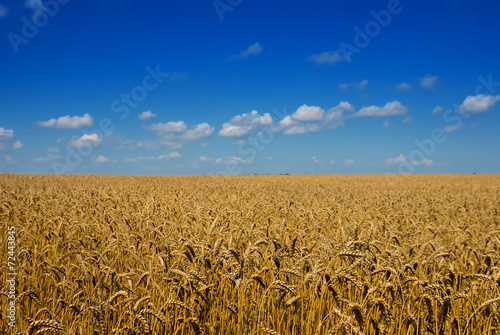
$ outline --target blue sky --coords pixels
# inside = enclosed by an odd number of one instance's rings
[[[500,46],[500,3],[493,1],[431,1],[425,0],[355,1],[289,1],[283,3],[253,0],[122,1],[34,0],[22,1],[0,0],[0,172],[93,174],[332,173],[500,173]]]

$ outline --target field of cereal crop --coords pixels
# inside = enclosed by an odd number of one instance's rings
[[[3,334],[279,334],[500,334],[500,175],[286,176],[54,176],[0,174],[0,195],[1,313]],[[9,299],[8,266],[8,229],[13,226],[15,230],[15,298]],[[7,306],[15,302],[15,329],[9,326]]]

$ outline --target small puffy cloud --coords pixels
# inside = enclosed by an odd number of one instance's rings
[[[468,96],[460,106],[460,112],[468,114],[477,114],[486,112],[489,108],[493,107],[496,103],[500,101],[500,95],[495,96],[489,95],[480,94],[475,96]]]
[[[316,156],[312,156],[311,158],[313,162],[313,163],[318,164],[320,163],[320,161]]]
[[[250,113],[245,113],[234,117],[228,122],[223,124],[223,128],[219,132],[219,136],[234,137],[241,137],[246,136],[259,130],[264,126],[268,125],[272,123],[272,118],[270,114],[266,113],[262,116],[255,110]]]
[[[461,124],[451,126],[447,126],[444,128],[444,132],[448,133],[452,133],[460,130],[464,128],[464,124],[461,123]]]
[[[423,158],[420,162],[415,160],[411,162],[412,165],[417,166],[424,165],[428,166],[432,166],[434,163],[432,159],[427,158]]]
[[[70,117],[69,115],[60,117],[57,119],[51,119],[47,121],[39,121],[38,124],[41,127],[53,127],[61,129],[77,129],[84,126],[90,126],[94,123],[92,118],[89,114],[85,114],[82,116],[76,116]]]
[[[335,161],[334,160],[330,160],[329,164],[332,165],[336,164],[335,163]]]
[[[172,152],[167,155],[161,155],[158,157],[159,159],[168,158],[177,158],[181,157],[181,154],[178,152]]]
[[[4,155],[5,161],[8,163],[13,164],[17,162],[12,158],[12,157],[8,155]]]
[[[425,77],[421,78],[420,83],[422,88],[432,89],[434,88],[438,80],[438,77],[436,76],[432,76],[428,75]]]
[[[292,118],[295,120],[302,121],[319,121],[323,119],[323,115],[325,111],[325,110],[317,106],[308,106],[304,104],[300,107],[292,114]]]
[[[355,163],[356,162],[352,159],[346,159],[344,163],[345,165],[350,166],[354,165]]]
[[[102,154],[100,155],[99,156],[95,158],[95,163],[104,163],[109,161],[109,159],[103,155]]]
[[[339,86],[340,89],[346,89],[352,87],[357,89],[361,91],[362,90],[365,88],[368,83],[368,80],[364,79],[366,80],[364,80],[360,82],[345,83],[347,84],[341,83]]]
[[[184,121],[179,121],[175,122],[171,121],[171,122],[164,123],[160,122],[156,124],[150,125],[147,129],[151,130],[160,134],[165,133],[180,133],[186,130],[188,128],[187,127]]]
[[[401,83],[395,86],[396,89],[402,91],[408,91],[412,89],[412,86],[408,83],[404,82],[402,83]]]
[[[324,118],[323,123],[327,128],[332,129],[344,126],[344,116],[345,112],[353,112],[355,109],[353,105],[346,101],[341,101],[338,105],[334,107],[329,109],[325,114]]]
[[[252,161],[250,161],[243,159],[239,157],[233,156],[229,156],[231,157],[226,157],[225,159],[219,158],[214,161],[214,164],[222,164],[220,163],[227,164],[252,164]]]
[[[215,128],[206,123],[201,123],[190,129],[188,129],[182,134],[180,136],[181,139],[190,141],[192,140],[196,140],[210,136],[214,129]]]
[[[157,133],[158,137],[157,141],[142,140],[137,143],[138,147],[153,149],[165,146],[174,149],[182,147],[187,141],[193,141],[210,136],[214,129],[215,128],[206,123],[202,123],[194,126],[189,127],[182,121],[178,121],[176,122],[158,123],[145,128]]]
[[[386,160],[386,164],[390,164],[390,165],[402,163],[402,162],[406,161],[407,157],[405,155],[401,154],[400,155],[394,158],[389,158]]]
[[[42,163],[52,161],[61,158],[59,155],[51,154],[48,155],[44,157],[39,157],[34,159],[34,161],[38,163]]]
[[[1,4],[0,5],[0,19],[5,17],[6,15],[7,17],[8,11],[7,7]]]
[[[273,158],[269,156],[270,157],[266,157],[266,160],[272,160]]]
[[[263,48],[258,41],[248,47],[247,49],[238,54],[237,54],[230,56],[229,60],[235,60],[247,58],[252,56],[256,56],[260,54],[263,50]]]
[[[408,124],[412,123],[413,119],[411,116],[406,117],[405,119],[403,119],[402,123],[404,124]]]
[[[17,141],[13,144],[12,148],[13,146],[13,149],[18,149],[22,148],[23,144],[19,141]]]
[[[278,123],[278,129],[287,135],[291,135],[304,134],[310,132],[316,132],[325,128],[330,129],[334,129],[344,125],[344,113],[354,111],[354,107],[348,102],[343,101],[336,106],[326,111],[320,107],[303,105],[295,112],[291,115],[285,117]]]
[[[158,116],[150,111],[145,111],[138,115],[138,119],[143,120],[149,120],[157,117],[155,116]]]
[[[171,153],[164,155],[154,156],[146,157],[142,156],[135,158],[125,158],[125,161],[127,162],[131,162],[150,161],[156,161],[166,159],[177,158],[181,157],[181,154],[177,152],[171,152]]]
[[[391,126],[390,122],[389,120],[385,120],[383,124],[383,127],[386,128],[390,128]]]
[[[431,111],[432,115],[436,115],[440,114],[443,110],[444,109],[440,106],[436,106],[432,111],[432,113]]]
[[[422,165],[423,164],[427,166],[432,166],[434,164],[433,160],[428,158],[424,158],[422,161]]]
[[[338,49],[337,51],[330,51],[319,54],[314,54],[309,57],[308,60],[318,65],[327,64],[334,64],[340,62],[347,60],[346,59],[341,53]]]
[[[3,139],[11,139],[14,135],[14,131],[11,129],[6,129],[2,127],[0,127],[0,140]]]
[[[100,143],[102,139],[98,136],[97,132],[92,134],[85,134],[78,138],[79,137],[72,137],[74,138],[70,141],[70,145],[73,147],[79,148],[86,147],[94,147],[100,144]]]
[[[209,161],[212,160],[207,157],[205,156],[200,156],[199,159],[201,161]]]
[[[283,131],[284,134],[288,135],[292,135],[305,134],[309,132],[316,132],[320,130],[321,130],[321,126],[319,124],[313,123],[311,124],[301,124],[293,126]]]
[[[387,102],[384,106],[380,107],[372,105],[373,106],[365,107],[361,108],[358,112],[353,115],[353,117],[383,117],[399,115],[403,115],[407,113],[408,109],[407,107],[403,105],[398,101],[394,101],[392,102]]]
[[[57,147],[49,147],[47,150],[50,152],[55,153],[60,151],[61,150]]]

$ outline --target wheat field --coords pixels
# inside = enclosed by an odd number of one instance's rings
[[[500,175],[282,176],[53,176],[0,174],[0,253],[2,257],[0,293],[2,334],[296,334],[500,334]],[[10,226],[15,226],[16,260],[15,327],[8,326],[7,237]]]

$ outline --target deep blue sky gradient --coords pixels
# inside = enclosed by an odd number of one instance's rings
[[[486,110],[463,119],[462,128],[447,133],[445,143],[435,143],[435,150],[425,156],[427,163],[411,162],[411,156],[418,148],[414,141],[431,138],[432,130],[452,125],[443,119],[443,114],[431,115],[433,108],[441,105],[444,110],[461,105],[468,96],[477,96],[478,76],[500,82],[500,4],[496,1],[457,1],[401,0],[401,13],[391,15],[390,23],[351,59],[327,64],[315,64],[310,55],[337,51],[342,42],[354,45],[355,27],[364,30],[366,24],[374,19],[370,12],[388,9],[388,1],[296,1],[278,2],[247,0],[224,13],[222,22],[211,0],[173,1],[69,1],[25,44],[20,44],[17,54],[8,39],[9,32],[22,36],[23,17],[31,21],[38,11],[22,1],[0,0],[0,4],[5,9],[0,25],[0,172],[56,173],[54,161],[65,167],[70,141],[92,133],[102,119],[109,118],[114,126],[113,132],[104,136],[80,162],[64,171],[71,173],[154,174],[249,173],[371,173],[406,172],[404,166],[389,160],[402,155],[408,160],[414,173],[500,173],[500,103],[493,104]],[[219,130],[234,117],[256,110],[261,116],[269,112],[277,124],[281,119],[272,110],[291,115],[303,105],[320,107],[327,110],[347,100],[356,110],[345,113],[344,126],[296,135],[275,131],[272,140],[254,155],[244,154],[240,143],[248,149],[249,136],[258,136],[264,126],[244,136],[236,137],[219,136]],[[170,75],[122,120],[111,109],[112,102],[141,83],[148,67],[155,68],[157,64]],[[183,120],[188,128],[204,123],[214,128],[210,135],[171,146],[158,142],[160,135],[148,129],[152,124]],[[367,106],[381,106],[396,100],[408,109],[405,115],[350,118],[352,114]],[[94,124],[73,129],[43,127],[37,122],[65,116],[82,116],[87,113],[92,117]],[[262,49],[260,53],[237,59],[232,58],[258,42]],[[437,77],[434,87],[421,87],[421,79],[427,76]],[[500,83],[491,90],[482,89],[480,93],[500,98]],[[148,110],[157,115],[155,119],[142,121],[136,116]],[[339,88],[340,84],[359,83],[369,81],[363,88]],[[404,82],[412,85],[409,91],[398,90],[395,86]],[[138,146],[145,139],[154,144],[151,149]],[[23,147],[13,149],[18,140]],[[13,136],[5,135],[8,130],[13,130]]]

